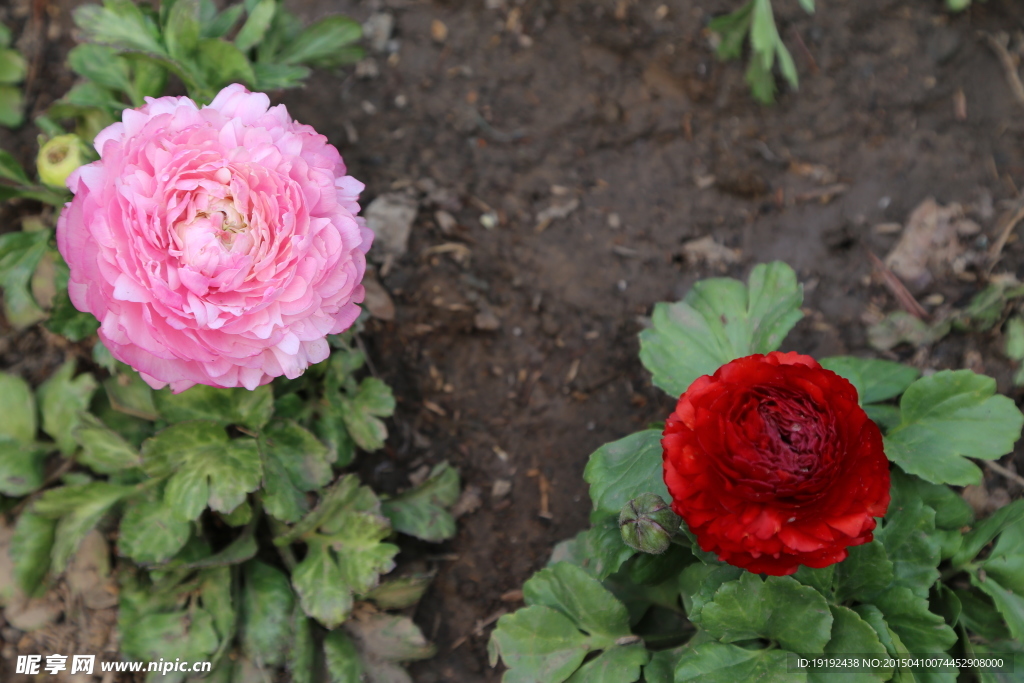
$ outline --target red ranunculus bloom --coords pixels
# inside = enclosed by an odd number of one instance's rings
[[[876,518],[885,515],[890,499],[890,476],[880,431],[859,406],[857,392],[847,380],[821,367],[813,358],[795,353],[774,353],[739,358],[719,368],[713,376],[701,376],[685,391],[667,422],[663,437],[665,483],[673,499],[672,509],[683,518],[704,551],[716,553],[721,560],[756,573],[791,575],[801,564],[818,569],[846,559],[847,547],[872,541]]]

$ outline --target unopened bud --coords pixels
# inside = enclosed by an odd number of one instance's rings
[[[37,167],[40,179],[46,185],[57,188],[64,188],[69,175],[86,161],[82,142],[77,135],[70,134],[53,137],[41,147],[37,159]]]
[[[673,535],[679,528],[681,519],[660,496],[652,493],[644,493],[627,503],[622,509],[619,519],[619,525],[622,539],[625,544],[638,551],[653,554],[661,554],[668,549]]]

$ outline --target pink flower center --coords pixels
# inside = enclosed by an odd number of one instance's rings
[[[220,198],[211,198],[207,193],[197,193],[192,199],[195,210],[192,220],[183,220],[174,227],[182,246],[181,258],[184,265],[189,265],[207,277],[213,277],[224,268],[237,266],[238,258],[250,254],[255,244],[254,234],[249,229],[249,222],[230,195]]]

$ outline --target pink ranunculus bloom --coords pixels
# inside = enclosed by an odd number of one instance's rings
[[[176,393],[197,384],[253,389],[281,375],[293,378],[330,355],[326,335],[342,332],[356,320],[365,291],[360,283],[373,234],[357,216],[363,184],[348,175],[339,152],[311,127],[294,122],[282,104],[271,108],[268,96],[234,84],[223,89],[209,106],[201,108],[188,98],[148,98],[145,107],[124,110],[122,121],[103,130],[94,140],[101,160],[79,168],[67,180],[74,197],[61,214],[57,229],[58,248],[70,267],[69,295],[77,309],[94,314],[101,323],[99,335],[114,357],[134,367],[154,389],[170,385]]]

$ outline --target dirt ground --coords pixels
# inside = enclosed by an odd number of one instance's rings
[[[784,92],[772,108],[754,103],[743,80],[743,64],[717,62],[705,28],[709,18],[739,6],[738,0],[481,0],[294,1],[291,6],[308,20],[339,10],[361,21],[385,13],[394,19],[393,35],[358,71],[316,74],[306,89],[274,96],[339,147],[353,175],[366,183],[366,202],[386,193],[405,193],[420,206],[406,253],[382,267],[379,280],[396,305],[393,321],[371,320],[365,336],[376,371],[395,388],[399,405],[385,453],[362,460],[361,474],[384,491],[406,486],[408,472],[447,459],[480,494],[481,507],[461,518],[457,538],[440,546],[409,545],[401,559],[434,564],[439,574],[415,616],[440,651],[436,658],[410,667],[417,683],[498,681],[501,672],[488,666],[485,647],[495,617],[519,606],[514,591],[546,561],[553,545],[585,527],[590,507],[582,472],[592,449],[667,416],[673,402],[652,386],[637,358],[637,335],[654,302],[679,298],[697,278],[722,273],[744,277],[753,263],[781,258],[796,268],[806,288],[807,314],[785,347],[817,355],[878,354],[867,345],[863,316],[868,309],[896,310],[896,301],[871,275],[868,251],[883,257],[899,237],[874,226],[900,222],[925,198],[962,203],[992,241],[1004,206],[1024,183],[1023,105],[1015,100],[1000,63],[977,32],[1024,30],[1024,8],[1011,0],[991,0],[950,18],[938,0],[831,0],[810,17],[792,0],[775,2],[779,27],[801,74],[800,92]],[[930,349],[897,348],[896,355],[927,368],[969,367],[996,376],[1001,390],[1019,398],[997,333],[952,335]],[[38,330],[16,335],[2,328],[0,366],[39,382],[62,357]],[[962,306],[985,282],[964,277],[941,279],[915,294],[924,300]],[[738,252],[739,261],[718,267],[687,256],[682,244],[706,236]],[[1024,243],[1012,240],[995,270],[1024,277]],[[32,93],[40,107],[70,84],[68,73],[52,67],[53,84]],[[34,132],[26,128],[16,137],[0,132],[2,146],[31,157]],[[989,488],[1019,498],[1020,488],[990,473]],[[67,41],[58,40],[44,54],[57,60]]]

